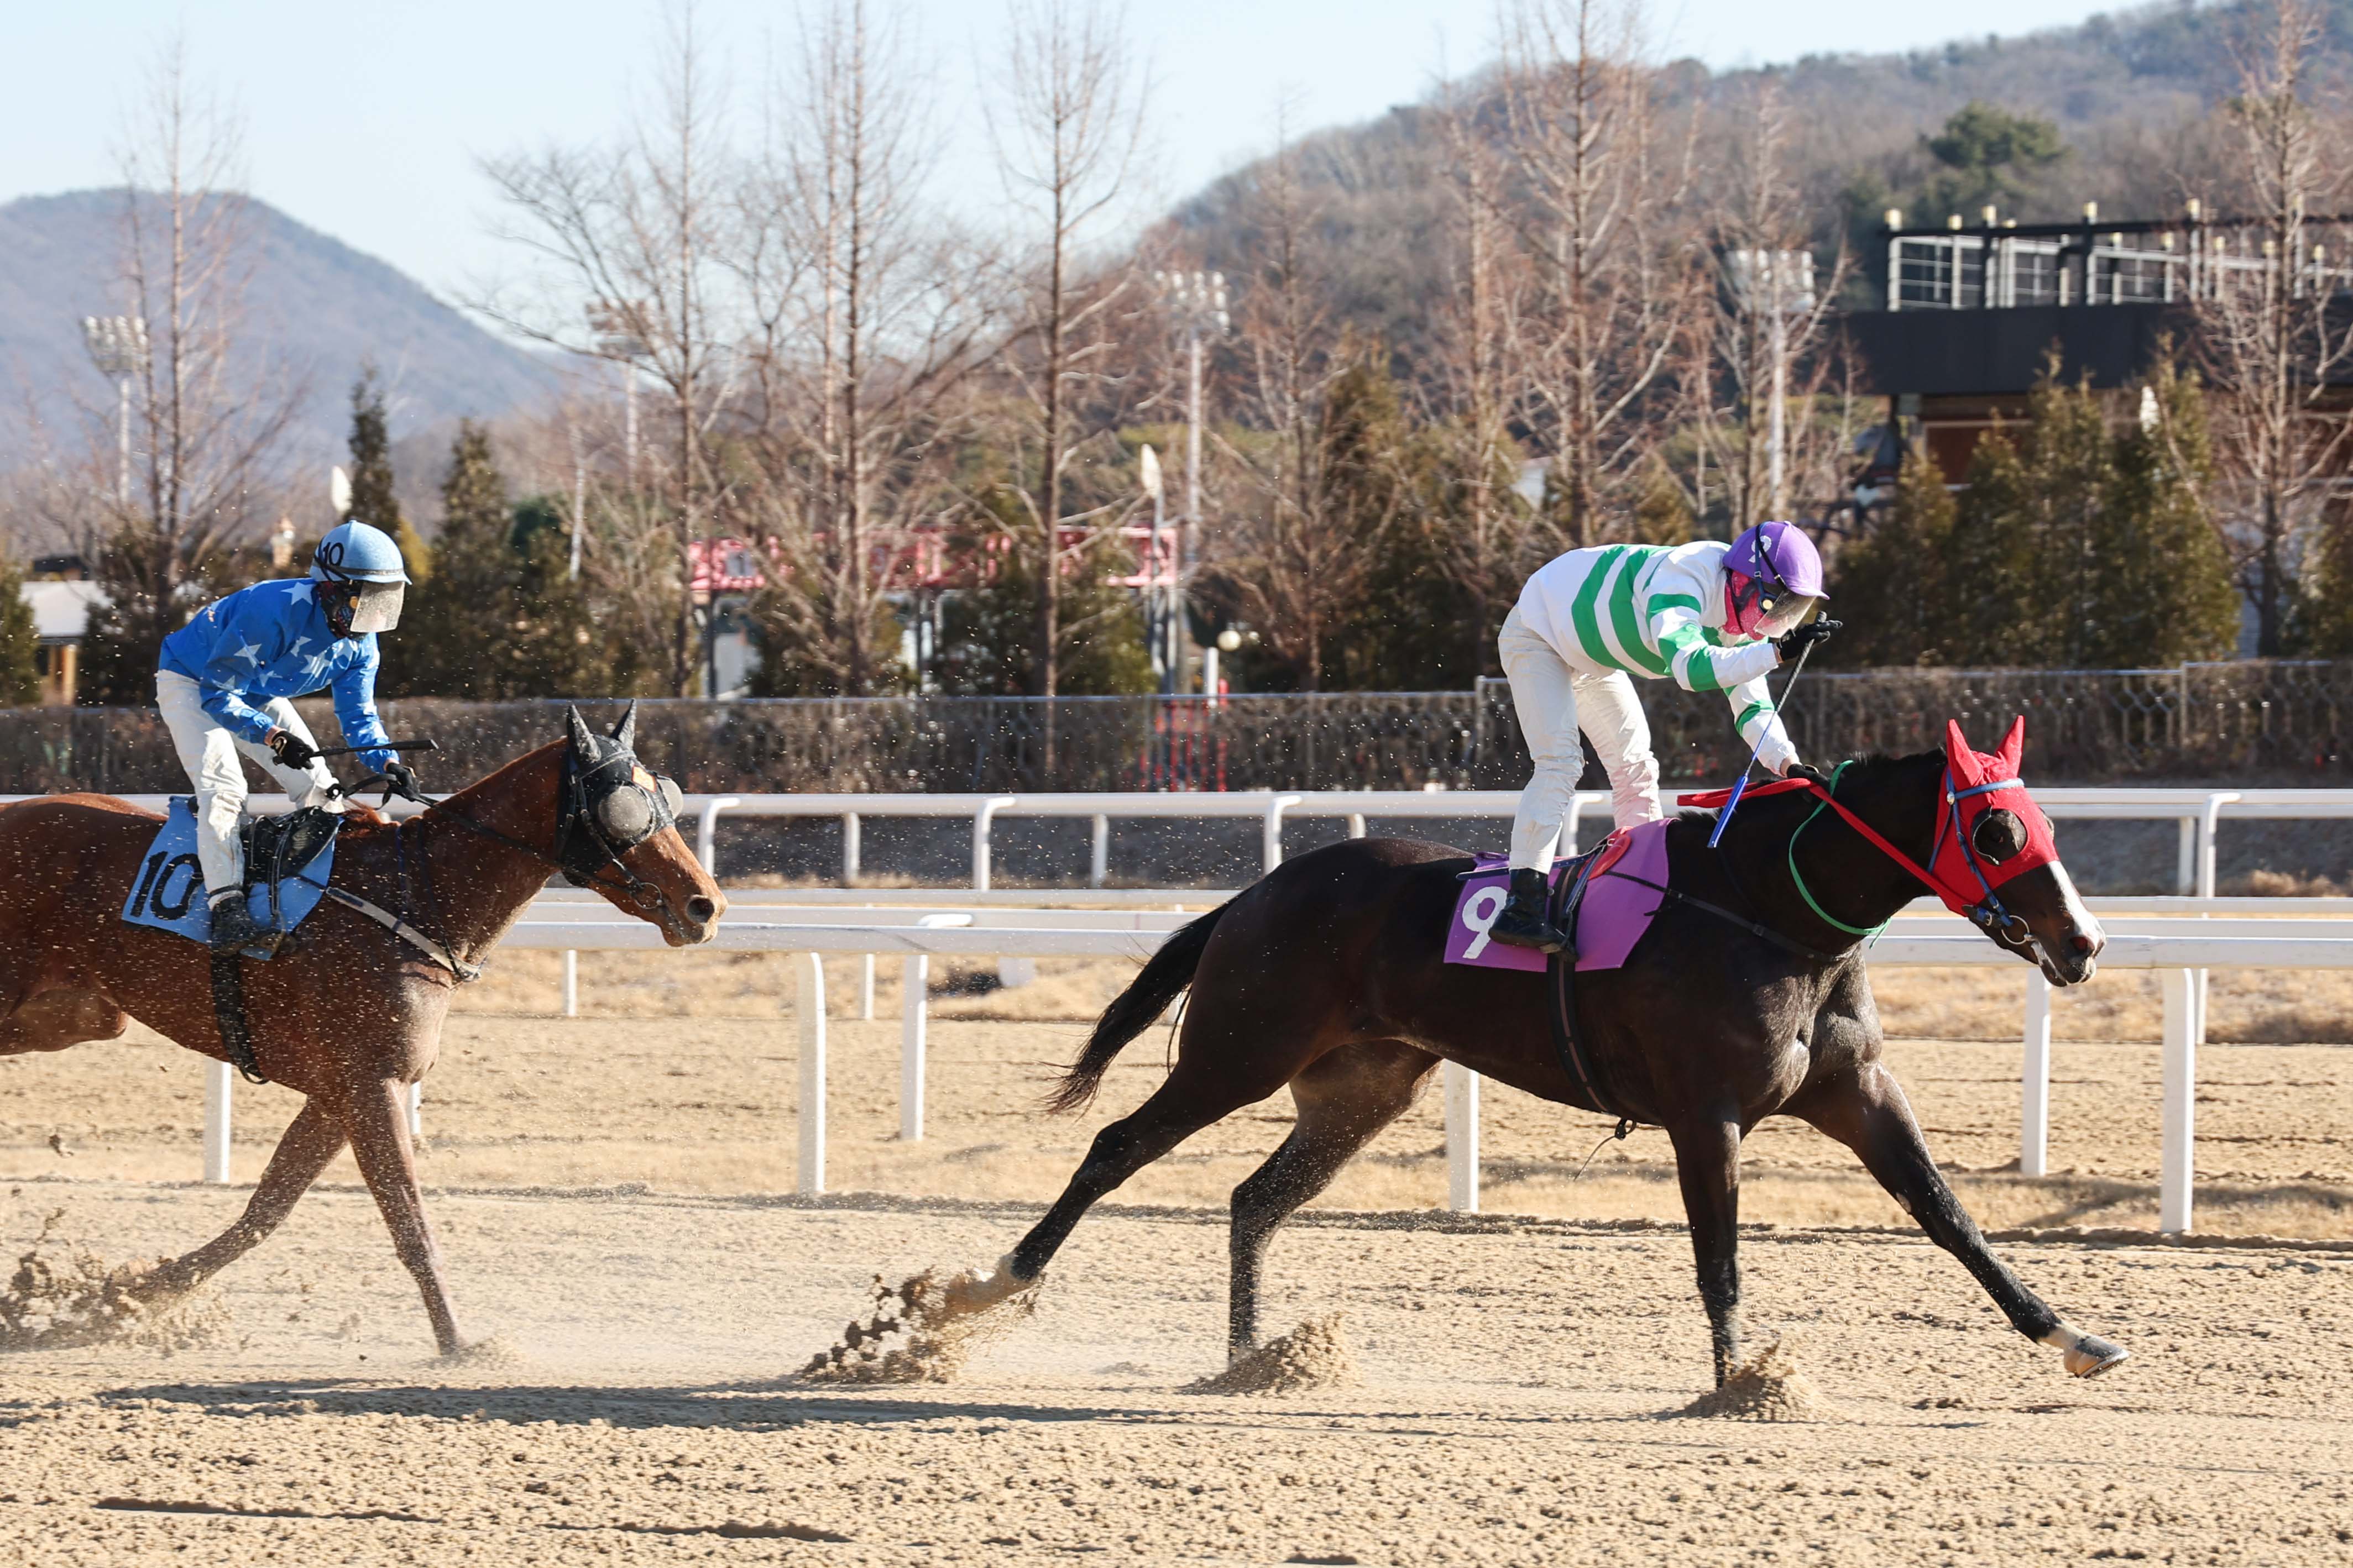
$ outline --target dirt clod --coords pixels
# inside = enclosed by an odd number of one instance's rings
[[[1814,1422],[1841,1419],[1841,1414],[1799,1367],[1783,1342],[1777,1340],[1738,1368],[1722,1384],[1691,1403],[1677,1414],[1684,1416],[1768,1422]]]
[[[18,1258],[16,1268],[0,1296],[0,1351],[24,1351],[116,1343],[170,1352],[217,1343],[224,1336],[228,1321],[224,1307],[207,1288],[169,1294],[143,1293],[138,1289],[150,1268],[140,1265],[111,1266],[82,1246],[59,1240],[54,1233],[64,1210],[48,1214],[39,1233]]]
[[[1337,1312],[1303,1323],[1291,1333],[1272,1341],[1236,1360],[1219,1373],[1184,1386],[1182,1393],[1229,1394],[1279,1394],[1349,1385],[1358,1382],[1357,1369],[1343,1330],[1345,1314]]]
[[[1037,1294],[1035,1287],[975,1303],[972,1275],[943,1281],[935,1270],[925,1270],[892,1287],[879,1275],[874,1279],[867,1318],[847,1323],[840,1342],[812,1358],[797,1374],[804,1381],[859,1384],[946,1383],[954,1380],[980,1343],[1034,1310]]]

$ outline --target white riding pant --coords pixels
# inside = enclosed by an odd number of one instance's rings
[[[1610,781],[1615,826],[1627,828],[1662,816],[1658,795],[1660,773],[1647,722],[1630,678],[1623,672],[1587,672],[1575,669],[1551,646],[1527,627],[1515,606],[1503,624],[1498,641],[1501,663],[1508,678],[1519,724],[1534,761],[1534,774],[1521,795],[1514,820],[1510,867],[1546,868],[1556,854],[1584,763],[1579,732],[1590,739]]]
[[[199,683],[174,672],[159,670],[156,679],[158,707],[194,789],[199,863],[208,894],[242,886],[244,868],[237,827],[248,790],[239,754],[256,761],[299,806],[319,806],[341,814],[346,803],[328,793],[335,780],[322,761],[314,760],[305,771],[282,767],[266,747],[239,739],[203,709]],[[278,697],[257,704],[273,723],[311,744],[314,737],[289,700]]]

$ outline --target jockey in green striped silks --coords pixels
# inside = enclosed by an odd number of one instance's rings
[[[1659,768],[1632,678],[1672,680],[1687,690],[1724,692],[1738,732],[1767,770],[1781,774],[1799,760],[1767,689],[1767,674],[1838,624],[1807,617],[1825,598],[1820,556],[1803,531],[1789,522],[1769,521],[1746,531],[1733,544],[1705,540],[1674,547],[1624,544],[1581,549],[1560,555],[1535,573],[1500,630],[1499,653],[1535,771],[1519,801],[1512,840],[1510,899],[1489,931],[1493,940],[1554,952],[1568,945],[1546,917],[1546,878],[1584,762],[1578,731],[1589,738],[1610,780],[1615,824],[1620,829],[1660,818]]]

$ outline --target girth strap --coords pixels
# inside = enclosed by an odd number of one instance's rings
[[[462,984],[480,978],[481,967],[460,961],[448,947],[373,902],[335,886],[327,888],[324,896],[364,916],[419,950],[427,958],[451,973]]]
[[[239,953],[216,952],[209,957],[216,1022],[230,1062],[248,1081],[259,1085],[270,1081],[259,1069],[246,1013]]]
[[[1583,894],[1601,852],[1599,847],[1583,857],[1574,871],[1555,892],[1551,923],[1571,938],[1570,947],[1552,953],[1547,960],[1547,977],[1553,994],[1553,1005],[1546,1013],[1557,1057],[1567,1077],[1596,1110],[1617,1118],[1616,1138],[1625,1139],[1639,1123],[1617,1109],[1602,1086],[1599,1069],[1581,1047],[1575,994],[1576,968],[1575,928],[1582,909]]]

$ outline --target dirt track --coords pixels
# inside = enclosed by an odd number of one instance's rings
[[[2002,1327],[1956,1265],[1916,1240],[1888,1234],[1757,1233],[1746,1247],[1753,1331],[1795,1335],[1799,1360],[1846,1418],[1800,1426],[1663,1419],[1704,1386],[1704,1335],[1680,1233],[1531,1222],[1314,1223],[1277,1244],[1271,1317],[1345,1310],[1364,1385],[1275,1401],[1172,1394],[1214,1363],[1222,1293],[1220,1215],[1102,1215],[1077,1233],[1033,1318],[1012,1328],[955,1387],[845,1394],[773,1381],[838,1331],[871,1272],[993,1257],[1026,1222],[1024,1214],[658,1197],[442,1196],[437,1207],[472,1332],[500,1334],[517,1359],[486,1371],[440,1366],[364,1194],[321,1193],[224,1290],[235,1342],[170,1358],[116,1350],[19,1353],[0,1368],[0,1558],[55,1564],[296,1557],[307,1562],[1050,1561],[1083,1553],[1240,1563],[1994,1562],[2101,1556],[2192,1563],[2342,1563],[2352,1547],[2352,1251],[2010,1246],[2011,1258],[2080,1323],[2126,1341],[2137,1358],[2104,1381],[2081,1384]],[[116,1184],[40,1184],[37,1196],[124,1254],[164,1248],[227,1216],[236,1194]]]

